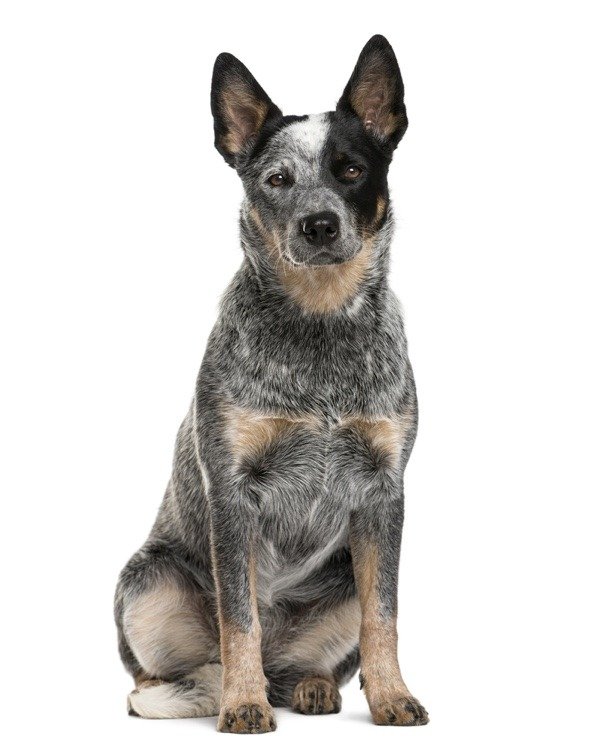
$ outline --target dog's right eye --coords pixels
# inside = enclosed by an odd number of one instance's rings
[[[268,178],[268,181],[271,186],[276,187],[282,186],[286,181],[285,176],[281,173],[275,173]]]

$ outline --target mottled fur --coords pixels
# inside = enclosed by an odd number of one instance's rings
[[[130,712],[150,718],[219,714],[219,730],[243,733],[274,730],[273,706],[286,705],[305,713],[337,712],[342,704],[338,689],[359,666],[359,648],[366,696],[376,723],[422,724],[427,714],[404,686],[396,655],[397,576],[403,515],[403,474],[417,431],[417,402],[399,305],[387,282],[392,223],[386,175],[393,151],[407,126],[402,81],[393,51],[384,37],[374,37],[366,46],[335,112],[309,117],[284,117],[244,66],[230,55],[220,55],[215,65],[212,95],[216,146],[244,182],[245,198],[240,215],[244,262],[226,292],[200,370],[191,407],[178,433],[171,479],[150,537],[120,574],[115,605],[121,657],[138,684],[129,699]],[[328,234],[318,235],[313,222],[325,216]]]

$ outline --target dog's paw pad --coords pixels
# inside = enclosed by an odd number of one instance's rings
[[[378,725],[392,725],[411,726],[426,725],[429,721],[428,713],[422,705],[413,696],[402,696],[379,703],[372,708],[373,721]]]
[[[221,709],[218,724],[218,731],[223,732],[246,734],[250,734],[270,732],[276,730],[276,724],[272,708],[267,704],[247,703],[249,704],[241,704],[235,707],[225,707]]]

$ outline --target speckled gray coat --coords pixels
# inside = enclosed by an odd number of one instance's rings
[[[283,117],[243,65],[229,54],[218,58],[213,83],[216,146],[243,179],[246,195],[240,218],[243,263],[227,290],[201,366],[192,403],[177,438],[171,479],[149,539],[124,568],[117,587],[116,610],[121,656],[139,686],[130,697],[131,713],[156,717],[216,714],[221,706],[220,730],[256,732],[275,728],[270,705],[292,705],[303,713],[339,710],[337,686],[349,678],[359,665],[359,634],[367,696],[376,722],[426,723],[426,712],[405,688],[394,660],[397,575],[403,516],[403,474],[417,430],[416,396],[399,304],[387,281],[393,223],[386,178],[391,153],[406,128],[402,81],[391,47],[377,36],[366,47],[336,111],[312,117]],[[363,85],[378,77],[386,92],[381,101]],[[302,685],[320,678],[317,690]]]

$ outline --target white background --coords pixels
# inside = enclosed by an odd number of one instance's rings
[[[593,2],[512,1],[318,2],[20,2],[0,5],[0,148],[2,524],[2,732],[15,728],[9,746],[115,747],[214,746],[244,743],[364,742],[405,747],[598,746],[599,651],[598,646],[598,399],[599,99],[598,25]],[[402,299],[421,408],[420,432],[407,475],[407,510],[400,587],[401,664],[408,684],[430,711],[430,726],[410,729],[372,727],[356,680],[343,690],[344,708],[340,716],[304,717],[279,709],[276,734],[249,739],[218,735],[214,719],[163,722],[128,719],[124,699],[132,685],[117,656],[111,597],[118,572],[149,531],[169,475],[174,436],[187,407],[219,297],[242,258],[237,240],[238,180],[212,147],[209,89],[213,59],[223,49],[242,58],[285,113],[302,113],[332,109],[367,38],[379,31],[393,43],[404,75],[410,126],[389,174],[397,218],[392,283]]]

